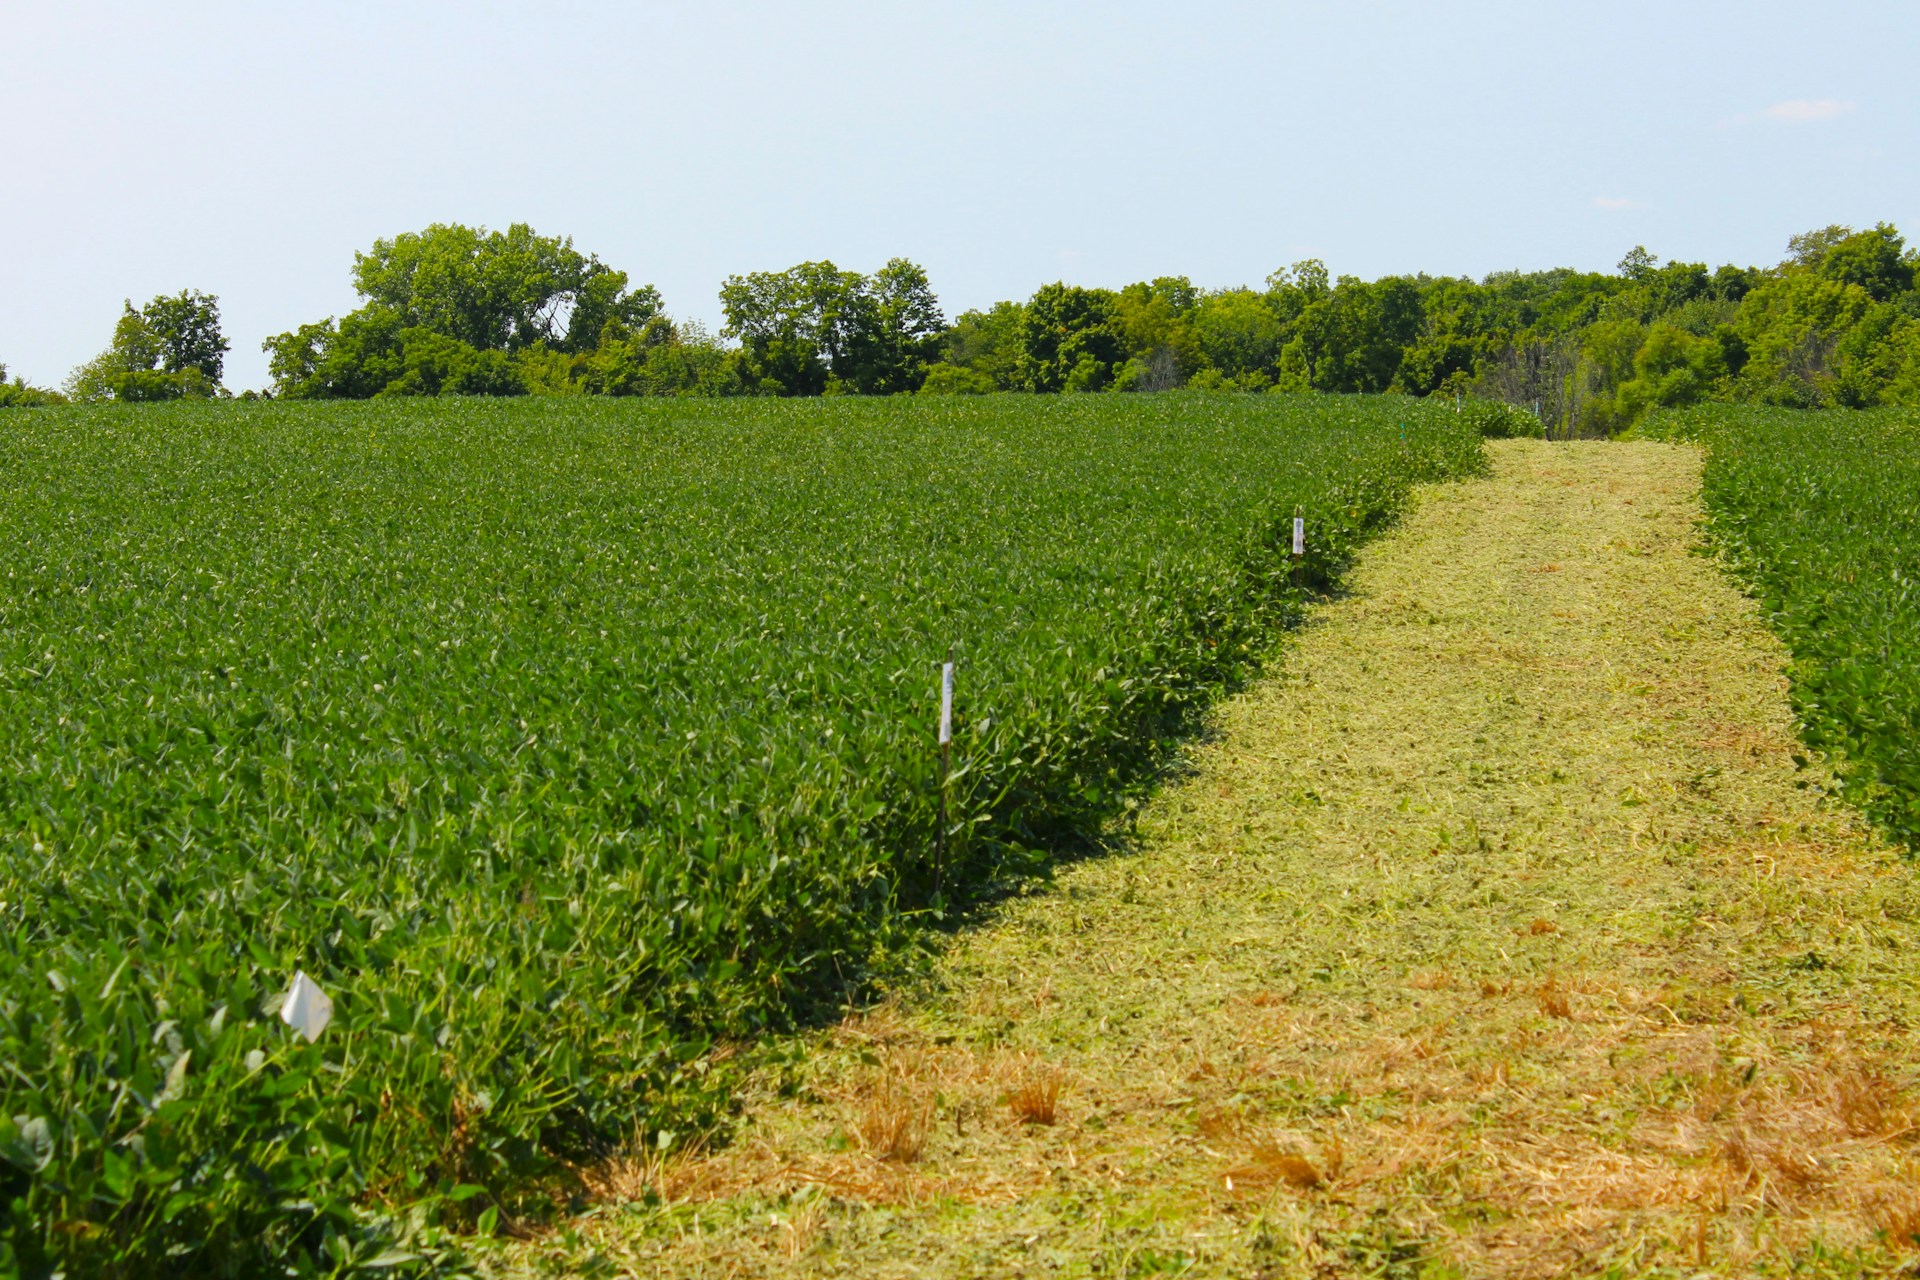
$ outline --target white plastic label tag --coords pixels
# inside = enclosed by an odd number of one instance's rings
[[[938,743],[943,746],[951,743],[951,731],[955,668],[952,662],[943,663],[942,676],[942,696]]]
[[[301,1034],[311,1043],[317,1039],[330,1023],[333,1007],[331,999],[302,971],[297,971],[280,1011],[282,1020]]]
[[[1304,518],[1297,516],[1293,518],[1292,554],[1296,556],[1304,555]]]

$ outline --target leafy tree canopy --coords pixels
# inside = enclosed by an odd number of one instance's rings
[[[9,383],[5,364],[0,362],[0,408],[27,408],[62,403],[67,399],[61,393],[31,386],[17,376]]]
[[[1406,275],[1360,281],[1310,258],[1272,272],[1262,289],[1201,289],[1185,276],[1161,276],[1109,290],[1058,282],[947,322],[923,268],[898,257],[868,276],[824,260],[730,276],[719,292],[726,323],[717,337],[665,317],[656,291],[520,223],[502,232],[444,224],[381,241],[355,259],[354,279],[367,303],[352,315],[298,328],[267,341],[276,394],[298,396],[433,394],[777,395],[1200,390],[1473,393],[1519,406],[1558,430],[1619,431],[1653,407],[1719,398],[1802,405],[1920,403],[1920,258],[1891,224],[1860,231],[1836,224],[1791,237],[1784,260],[1771,267],[1667,261],[1636,244],[1611,271],[1499,271],[1479,279]],[[217,351],[194,347],[190,294],[127,313],[97,380],[126,400],[171,390],[143,379],[189,366],[217,371]]]
[[[682,375],[644,375],[634,365],[648,363],[652,344],[634,344],[636,332],[673,334],[652,285],[630,288],[628,276],[575,249],[570,238],[542,236],[523,223],[501,232],[455,224],[438,224],[376,242],[369,252],[354,255],[353,280],[366,305],[343,317],[304,325],[264,341],[276,395],[294,398],[365,398],[381,395],[576,393],[591,390],[618,394],[638,385],[681,387]],[[698,363],[704,377],[712,372],[710,360]]]
[[[831,261],[807,262],[779,272],[756,272],[729,277],[720,292],[728,337],[739,339],[753,380],[779,395],[806,395],[832,392],[882,394],[917,390],[938,355],[946,324],[923,268],[905,259],[895,257],[871,277],[838,268]]]
[[[73,399],[84,402],[111,401],[135,402],[208,397],[218,393],[228,344],[221,331],[217,297],[192,289],[173,296],[157,296],[138,311],[126,300],[108,349],[70,374],[66,390]]]
[[[375,243],[370,252],[355,255],[353,278],[356,289],[371,305],[388,308],[405,326],[456,339],[478,350],[516,351],[539,342],[569,353],[593,349],[609,320],[635,328],[660,311],[660,296],[650,284],[629,290],[627,275],[575,250],[570,238],[544,237],[518,222],[503,232],[442,223]]]

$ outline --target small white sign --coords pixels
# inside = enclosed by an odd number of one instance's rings
[[[1305,523],[1303,517],[1297,516],[1293,518],[1292,549],[1292,554],[1301,557],[1304,553],[1304,531]]]
[[[280,1015],[283,1021],[300,1033],[311,1043],[317,1039],[330,1023],[333,1007],[331,999],[302,971],[298,971],[284,1000]]]
[[[951,731],[955,665],[951,662],[945,662],[942,671],[942,698],[938,742],[944,746],[951,743]]]

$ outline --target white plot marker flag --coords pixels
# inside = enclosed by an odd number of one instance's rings
[[[331,999],[302,971],[297,971],[281,1009],[281,1019],[311,1042],[315,1041],[330,1023],[333,1007]]]
[[[1305,522],[1303,517],[1296,515],[1293,519],[1292,542],[1292,555],[1297,556],[1303,556],[1305,544],[1304,533]]]
[[[946,747],[951,741],[951,730],[955,664],[950,661],[943,664],[942,675],[942,697],[938,744]]]

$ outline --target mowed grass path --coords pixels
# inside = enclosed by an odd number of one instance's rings
[[[1920,1214],[1913,1028],[1920,1020],[1920,878],[1846,810],[1822,801],[1819,768],[1797,768],[1779,646],[1712,562],[1695,554],[1699,455],[1671,445],[1497,443],[1492,479],[1437,487],[1356,566],[1348,596],[1323,608],[1272,678],[1226,704],[1190,767],[1142,813],[1129,850],[1076,865],[957,941],[929,987],[821,1034],[756,1075],[739,1134],[711,1155],[617,1164],[596,1173],[609,1204],[584,1222],[500,1258],[506,1271],[684,1276],[1882,1274],[1911,1263]]]

